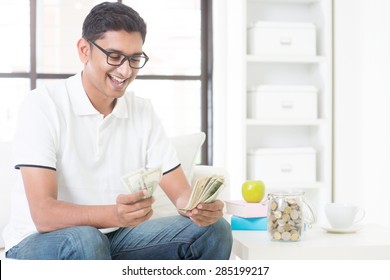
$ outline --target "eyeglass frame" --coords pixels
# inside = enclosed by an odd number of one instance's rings
[[[94,42],[88,39],[87,40],[87,41],[96,47],[106,55],[106,63],[112,66],[122,66],[125,61],[129,61],[129,66],[133,69],[140,69],[144,67],[148,61],[149,59],[145,52],[142,52],[142,54],[132,55],[128,56],[122,53],[117,51],[113,51],[111,52],[106,50]],[[124,57],[121,61],[120,64],[113,64],[108,62],[109,58],[110,55],[114,53],[118,54]],[[134,57],[141,57],[145,58],[145,63],[140,67],[133,67],[131,64],[131,59]]]

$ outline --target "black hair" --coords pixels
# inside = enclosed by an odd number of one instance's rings
[[[92,8],[92,9],[85,19],[82,28],[82,37],[87,40],[94,41],[102,37],[105,32],[110,31],[117,31],[124,30],[128,32],[140,32],[144,44],[145,41],[146,33],[146,23],[135,10],[124,4],[117,2],[104,2],[99,4]]]

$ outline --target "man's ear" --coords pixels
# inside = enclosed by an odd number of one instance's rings
[[[80,61],[84,64],[85,64],[88,62],[90,54],[90,45],[86,39],[82,38],[78,40],[77,47]]]

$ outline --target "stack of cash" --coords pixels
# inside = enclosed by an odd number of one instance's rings
[[[160,181],[162,174],[162,170],[160,166],[158,168],[147,170],[143,168],[131,173],[125,175],[121,177],[121,181],[130,193],[134,193],[146,189],[147,193],[144,198],[147,198],[152,196]]]
[[[194,209],[199,203],[210,203],[216,200],[217,197],[223,188],[224,181],[224,177],[219,175],[214,175],[209,177],[205,177],[198,180],[193,188],[189,201],[185,208],[180,209],[181,211],[185,211]]]

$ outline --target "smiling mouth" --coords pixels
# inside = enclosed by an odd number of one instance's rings
[[[124,82],[128,79],[124,79],[108,74],[108,76],[113,83],[119,86],[124,84]]]

